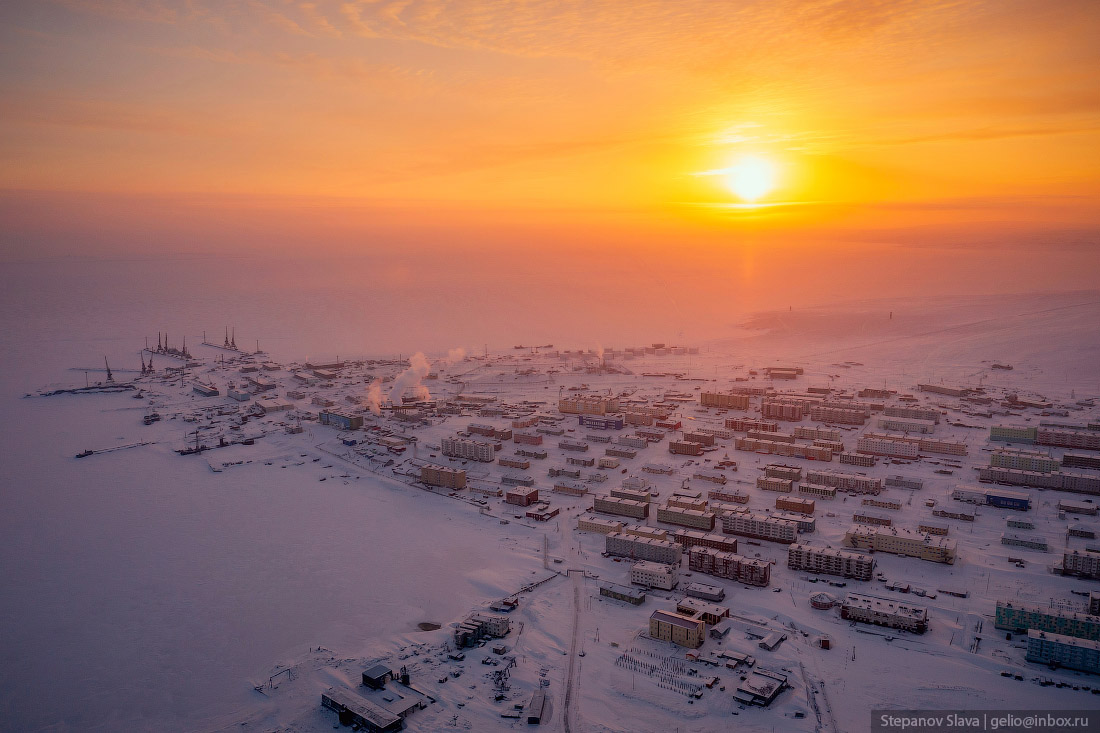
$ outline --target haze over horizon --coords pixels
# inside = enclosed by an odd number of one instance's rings
[[[625,15],[616,3],[380,2],[188,2],[113,0],[7,2],[1,9],[0,257],[9,262],[46,257],[171,257],[181,253],[342,257],[385,254],[406,269],[465,276],[477,269],[503,278],[518,263],[562,272],[594,289],[621,265],[652,279],[683,268],[704,279],[692,287],[717,288],[721,272],[740,284],[766,274],[796,288],[834,277],[848,291],[852,271],[875,294],[946,294],[968,281],[981,292],[1094,287],[1097,262],[1100,83],[1099,10],[1089,2],[861,3],[830,2],[635,3]],[[764,166],[747,188],[734,182],[747,157]]]

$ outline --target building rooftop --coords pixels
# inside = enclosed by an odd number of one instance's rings
[[[928,613],[927,608],[919,606],[904,604],[874,596],[853,593],[849,593],[846,597],[844,603],[847,606],[871,611],[879,613],[906,617],[916,620],[927,619]]]
[[[697,629],[704,623],[701,621],[697,621],[687,616],[673,612],[658,609],[652,612],[650,619],[655,619],[661,622],[666,623],[686,629],[693,630]]]

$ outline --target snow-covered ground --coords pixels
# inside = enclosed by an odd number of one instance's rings
[[[507,426],[502,417],[440,416],[428,427],[402,427],[389,417],[366,420],[419,440],[389,466],[368,462],[340,442],[334,429],[305,420],[302,434],[286,435],[278,412],[231,432],[228,417],[210,415],[230,400],[194,396],[190,381],[139,378],[143,393],[21,397],[45,384],[84,384],[85,374],[68,367],[96,367],[103,354],[130,369],[156,320],[133,314],[113,326],[69,309],[53,323],[13,321],[6,335],[0,517],[1,727],[13,730],[329,730],[336,716],[320,707],[320,692],[332,685],[354,686],[372,659],[410,668],[414,684],[437,700],[406,720],[410,730],[527,728],[500,715],[547,679],[549,727],[576,731],[725,730],[734,722],[747,730],[866,730],[873,707],[1096,708],[1100,699],[1082,690],[1038,686],[1035,677],[1099,684],[1073,672],[1052,673],[1024,662],[1020,642],[992,629],[993,605],[1000,598],[1082,605],[1074,590],[1095,590],[1096,584],[1048,572],[1066,540],[1055,506],[1068,493],[1031,491],[1036,504],[1027,515],[1053,548],[1046,554],[998,544],[1010,511],[984,507],[973,524],[947,520],[960,557],[953,566],[877,554],[879,573],[926,589],[965,587],[970,597],[917,598],[889,593],[881,582],[848,581],[844,589],[890,596],[929,607],[930,631],[920,636],[842,622],[834,611],[813,611],[807,598],[827,585],[787,569],[784,544],[742,545],[740,551],[775,560],[770,588],[752,588],[698,574],[688,578],[726,587],[726,604],[743,625],[784,631],[789,639],[769,653],[739,627],[724,642],[707,641],[703,653],[724,649],[755,655],[758,666],[787,673],[791,685],[769,709],[739,707],[730,696],[743,672],[687,664],[683,649],[646,638],[648,615],[656,608],[673,609],[680,593],[654,591],[640,608],[598,596],[599,581],[628,582],[628,563],[602,557],[603,537],[574,530],[591,499],[550,494],[546,468],[566,462],[552,435],[528,472],[562,514],[544,524],[525,519],[500,501],[426,491],[395,475],[436,453],[430,447],[474,421]],[[665,392],[727,387],[756,368],[791,362],[806,372],[778,389],[882,387],[912,393],[918,381],[984,387],[989,394],[1039,395],[1075,410],[1067,417],[1040,418],[1035,410],[987,418],[964,415],[957,399],[920,393],[921,405],[937,405],[964,428],[941,422],[935,436],[967,441],[969,455],[947,476],[943,455],[905,466],[827,466],[877,476],[900,473],[925,479],[923,492],[890,488],[883,494],[904,502],[894,524],[909,527],[930,516],[925,499],[948,505],[954,484],[974,482],[974,466],[988,464],[989,424],[1097,421],[1100,409],[1076,409],[1076,400],[1100,397],[1100,293],[890,301],[758,314],[732,337],[699,341],[699,354],[618,361],[622,373],[571,371],[586,359],[559,360],[503,347],[435,367],[441,378],[423,382],[433,396],[490,395],[499,403],[540,402],[539,411],[554,413],[559,392],[575,387],[659,400]],[[516,662],[500,701],[488,675],[503,667],[488,646],[470,650],[462,663],[445,658],[452,622],[545,577],[549,581],[521,595],[506,644]],[[652,478],[664,499],[705,459],[668,455],[667,439],[622,462],[594,492],[619,486],[627,473]],[[300,313],[291,329],[277,319],[252,325],[249,332],[282,331],[267,347],[275,363],[304,362],[319,348]],[[388,391],[404,360],[351,368],[330,387],[301,387],[311,395],[365,397],[376,378]],[[751,485],[766,462],[810,463],[740,452],[724,439],[711,461],[727,454],[741,465],[731,484],[750,492],[752,509],[773,507],[775,496]],[[859,499],[819,500],[812,542],[839,545]],[[242,379],[232,354],[204,347],[193,327],[186,344],[204,362],[192,375],[220,386]],[[206,423],[211,435],[266,435],[255,442],[188,457],[175,454]],[[678,408],[684,425],[722,423],[693,400]],[[324,358],[381,354],[333,336]],[[696,700],[674,689],[709,673],[722,678]],[[631,345],[592,332],[558,348]],[[153,444],[76,459],[77,452],[140,441]],[[295,386],[287,369],[270,373],[280,397]],[[647,462],[675,465],[674,477],[639,473]],[[654,676],[623,666],[624,655],[658,666]],[[489,484],[505,470],[471,463]],[[643,372],[677,373],[706,382],[642,376]],[[147,427],[140,418],[154,409],[165,418]],[[591,432],[565,419],[569,438]],[[418,631],[420,621],[443,624],[437,631]],[[424,350],[446,353],[444,336]],[[1024,682],[1000,676],[1002,669],[1022,673]],[[815,643],[824,634],[834,641],[829,651]],[[1028,559],[1023,570],[1008,562],[1009,556]],[[992,370],[992,362],[1013,364],[1013,371]],[[176,363],[157,355],[157,369]],[[306,398],[295,409],[317,411]]]

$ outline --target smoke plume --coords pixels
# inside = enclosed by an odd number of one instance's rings
[[[381,402],[382,398],[381,383],[380,379],[376,379],[368,386],[367,393],[367,401],[370,411],[377,416],[381,414]]]
[[[399,404],[403,396],[408,392],[418,399],[423,400],[430,399],[430,392],[421,382],[427,376],[430,370],[430,364],[422,352],[416,352],[409,360],[410,366],[396,378],[389,394],[390,401],[395,404]]]

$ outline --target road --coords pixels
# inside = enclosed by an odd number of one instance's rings
[[[571,733],[572,719],[575,713],[574,706],[576,679],[577,652],[579,629],[579,616],[581,597],[581,591],[580,580],[583,576],[583,571],[570,569],[569,573],[573,582],[573,611],[572,630],[563,706],[563,726],[566,733]]]

